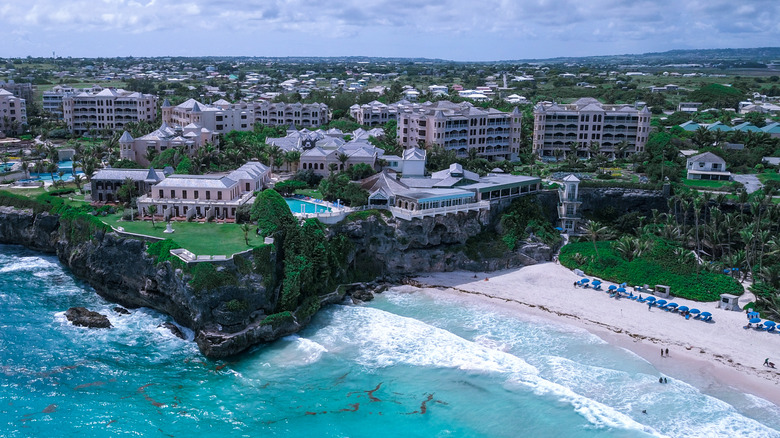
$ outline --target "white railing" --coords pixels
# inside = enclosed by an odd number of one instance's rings
[[[485,210],[490,210],[490,201],[480,201],[480,202],[444,207],[424,209],[422,210],[410,210],[397,207],[386,207],[393,215],[395,217],[400,219],[411,220],[415,218],[419,218],[463,212]]]
[[[228,256],[224,255],[197,255],[183,248],[176,249],[170,249],[170,254],[175,256],[186,263],[192,263],[216,261],[225,261],[233,259],[234,256],[252,252],[252,249],[247,250],[235,253]]]

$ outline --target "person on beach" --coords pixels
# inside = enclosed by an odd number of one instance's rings
[[[666,384],[668,383],[668,381],[666,377],[663,378],[663,383]]]
[[[670,349],[666,348],[665,353],[665,354],[668,358],[669,354],[669,350]]]
[[[769,362],[768,358],[766,358],[764,364],[762,365],[766,366],[769,366]]]
[[[650,311],[652,307],[652,302],[648,302],[648,311]]]
[[[661,377],[659,377],[659,383],[663,383],[663,378]]]
[[[661,348],[661,357],[664,357],[664,350],[665,349]]]

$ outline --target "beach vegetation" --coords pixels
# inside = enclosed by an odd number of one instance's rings
[[[197,293],[215,289],[226,286],[233,286],[237,285],[237,276],[222,267],[218,268],[213,264],[209,262],[201,262],[196,264],[192,269],[192,277],[189,283]]]
[[[294,317],[290,311],[284,311],[276,313],[267,316],[261,321],[261,325],[270,325],[274,328],[278,328],[280,326],[284,324],[290,323],[294,321]]]
[[[549,245],[554,246],[560,244],[561,240],[560,234],[546,218],[545,214],[541,205],[536,197],[521,197],[514,200],[509,207],[502,215],[500,219],[499,227],[501,238],[506,245],[510,250],[514,250],[518,241],[525,240],[532,236]]]

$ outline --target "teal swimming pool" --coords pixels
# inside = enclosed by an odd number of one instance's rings
[[[306,213],[310,214],[317,213],[323,213],[330,212],[331,208],[321,205],[292,198],[285,198],[288,205],[293,213]]]

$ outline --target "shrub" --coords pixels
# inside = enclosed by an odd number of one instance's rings
[[[246,302],[235,299],[226,302],[226,308],[228,311],[235,312],[239,312],[248,310],[248,305]]]
[[[280,312],[272,314],[265,317],[261,323],[261,325],[270,325],[274,328],[277,328],[283,324],[289,323],[294,321],[293,314],[289,311]]]
[[[289,195],[293,193],[297,190],[307,188],[307,183],[303,181],[293,180],[287,180],[275,184],[274,189],[284,196]]]
[[[146,252],[154,257],[155,263],[161,263],[169,260],[176,268],[181,268],[185,265],[179,258],[171,254],[169,250],[181,248],[179,244],[170,239],[164,239],[166,240],[152,242],[147,245]]]
[[[618,283],[626,282],[630,284],[662,284],[670,286],[673,295],[698,301],[714,301],[719,299],[721,293],[742,294],[743,288],[734,278],[722,274],[703,271],[697,272],[694,265],[680,262],[674,253],[675,245],[661,239],[655,239],[650,250],[629,262],[620,257],[613,248],[612,242],[608,241],[597,242],[599,256],[597,258],[592,242],[570,243],[562,248],[559,257],[561,264],[571,269],[579,268],[588,274]]]
[[[223,269],[218,271],[212,263],[206,262],[202,262],[196,264],[192,271],[193,276],[189,283],[197,293],[206,290],[212,290],[220,287],[233,285],[237,285],[237,279],[235,275]]]
[[[279,193],[272,189],[267,189],[260,193],[256,198],[252,206],[250,213],[252,221],[256,221],[259,227],[266,236],[271,235],[283,228],[296,224],[297,222],[284,198]]]

